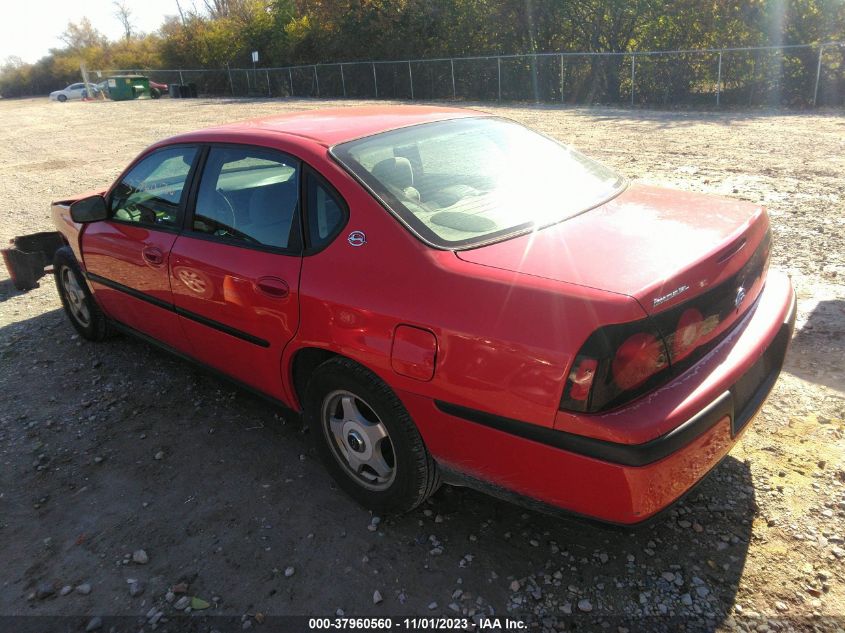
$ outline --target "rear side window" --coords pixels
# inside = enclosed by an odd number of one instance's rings
[[[129,171],[115,188],[112,194],[110,204],[111,217],[115,220],[155,227],[175,229],[181,227],[181,211],[180,202],[187,178],[197,152],[195,147],[177,147],[157,151],[144,158]]]
[[[258,148],[227,148],[213,147],[208,155],[197,195],[192,227],[193,231],[245,245],[256,245],[287,249],[298,249],[299,168],[298,161],[283,154]]]
[[[346,220],[346,209],[345,205],[338,195],[318,177],[309,172],[307,177],[306,184],[308,227],[308,242],[311,249],[320,249],[329,243],[336,235]]]

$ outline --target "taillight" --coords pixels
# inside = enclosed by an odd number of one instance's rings
[[[688,308],[682,314],[677,325],[673,336],[671,349],[672,353],[672,361],[676,362],[686,357],[695,349],[696,345],[701,337],[704,319],[702,314],[697,308]]]
[[[639,321],[602,327],[593,332],[578,352],[569,370],[559,409],[592,413],[605,411],[624,404],[657,387],[690,368],[725,338],[740,321],[743,314],[752,308],[755,299],[745,298],[745,292],[758,294],[764,280],[771,249],[771,238],[768,232],[744,265],[729,278],[678,305],[660,311]]]
[[[569,396],[572,400],[579,401],[586,401],[589,397],[598,364],[597,359],[585,358],[577,359],[575,366],[569,376],[570,385]]]
[[[622,399],[633,397],[638,390],[648,387],[650,379],[668,366],[668,356],[665,344],[659,333],[654,329],[649,319],[633,323],[608,326],[596,331],[587,341],[577,355],[568,375],[561,403],[561,409],[591,412],[599,411],[614,405]]]
[[[617,349],[611,364],[611,371],[614,382],[623,391],[636,388],[642,385],[652,376],[667,366],[668,362],[663,341],[654,335],[647,333],[637,333],[626,339]]]

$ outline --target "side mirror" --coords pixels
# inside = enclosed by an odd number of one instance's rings
[[[73,202],[70,206],[70,214],[73,221],[79,223],[88,223],[105,220],[109,217],[105,199],[102,195],[94,195]]]

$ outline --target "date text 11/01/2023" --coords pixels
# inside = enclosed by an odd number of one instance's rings
[[[528,626],[521,620],[510,618],[486,617],[476,618],[418,617],[395,619],[389,618],[309,618],[308,625],[308,630],[344,630],[373,631],[399,629],[410,630],[438,630],[453,631],[482,630],[487,631],[524,630]]]

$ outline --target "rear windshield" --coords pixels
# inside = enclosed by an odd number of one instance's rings
[[[604,202],[623,189],[623,179],[610,169],[553,140],[507,120],[484,117],[434,122],[386,132],[338,145],[332,151],[333,155],[355,175],[398,217],[414,232],[430,244],[443,248],[472,247],[559,222]]]

